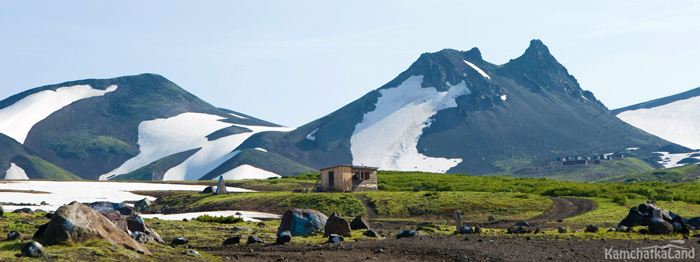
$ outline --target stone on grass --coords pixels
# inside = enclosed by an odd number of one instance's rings
[[[489,216],[488,219],[489,222],[494,222],[496,220],[494,216]]]
[[[229,245],[231,245],[240,244],[241,236],[234,236],[225,240],[223,243],[224,246]]]
[[[252,235],[250,236],[249,236],[247,240],[247,244],[253,244],[260,243],[264,243],[259,237]]]
[[[139,212],[143,213],[146,212],[148,207],[152,204],[151,201],[145,198],[144,198],[141,200],[137,201],[134,205],[134,209]]]
[[[529,223],[528,223],[525,221],[519,221],[521,222],[516,222],[518,223],[514,224],[516,226],[529,227]]]
[[[397,239],[402,238],[406,238],[421,237],[425,236],[425,234],[419,231],[409,230],[401,230],[396,236]]]
[[[171,245],[174,246],[186,244],[190,241],[189,240],[183,237],[179,237],[171,240]]]
[[[559,227],[558,229],[558,233],[569,233],[569,229],[566,227]]]
[[[584,232],[589,233],[597,233],[599,230],[600,229],[596,226],[592,225],[588,225],[585,229]]]
[[[104,216],[112,222],[116,226],[134,238],[139,237],[147,242],[154,241],[163,244],[165,244],[164,240],[155,231],[148,227],[143,219],[135,209],[123,203],[116,203],[103,201],[101,202],[95,202],[90,204],[90,207]],[[136,232],[140,232],[140,234],[135,234]]]
[[[346,237],[351,237],[351,229],[350,225],[347,220],[343,219],[338,212],[334,212],[328,219],[324,228],[324,237],[328,237],[332,234],[340,235]]]
[[[330,234],[329,236],[328,243],[336,243],[344,241],[344,240],[343,236],[335,234]]]
[[[182,253],[190,256],[201,257],[201,254],[198,252],[194,250],[190,250],[192,249],[185,251],[186,252]]]
[[[375,231],[370,229],[363,232],[363,235],[368,237],[382,239],[381,235],[380,235]]]
[[[22,244],[21,249],[21,255],[23,256],[35,258],[42,257],[46,252],[44,247],[39,243],[34,241],[31,241],[26,243]]]
[[[213,193],[214,192],[214,188],[213,186],[209,186],[205,188],[202,192],[202,193],[209,194]]]
[[[21,233],[15,230],[13,230],[7,234],[7,241],[11,241],[19,239],[21,237]]]
[[[669,234],[673,232],[673,225],[667,221],[662,220],[657,218],[653,218],[650,222],[648,229],[650,234],[654,234],[658,235],[663,234]]]
[[[290,242],[292,237],[290,232],[288,231],[284,231],[280,233],[279,233],[277,237],[276,242],[278,244],[282,244]]]
[[[361,215],[356,217],[355,217],[350,224],[351,231],[352,230],[365,229],[369,229],[371,228],[369,222],[364,218],[365,217]]]
[[[289,231],[294,236],[306,236],[324,230],[328,217],[322,213],[318,211],[310,209],[290,209],[283,214],[280,225],[277,232]]]
[[[472,227],[468,226],[463,226],[459,229],[459,233],[462,234],[470,234],[474,233],[474,231]]]
[[[51,245],[71,242],[78,243],[94,239],[102,239],[138,252],[151,255],[150,251],[140,243],[133,239],[124,231],[116,226],[107,218],[95,210],[86,205],[77,202],[73,202],[57,209],[43,234],[44,244]]]

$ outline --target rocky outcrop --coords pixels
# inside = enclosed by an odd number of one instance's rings
[[[631,207],[629,214],[618,224],[618,228],[623,227],[630,228],[636,226],[649,226],[649,234],[657,234],[653,232],[665,232],[670,225],[671,232],[689,233],[692,226],[687,224],[685,219],[665,209],[657,208],[653,202],[648,202],[632,208]],[[660,234],[667,234],[665,233],[657,233]],[[653,225],[654,230],[651,229]]]
[[[77,202],[73,202],[69,204],[61,207],[55,212],[46,228],[43,238],[45,244],[51,245],[74,242],[82,242],[94,239],[102,239],[135,251],[151,255],[150,251],[140,243],[133,239],[123,230],[117,227],[108,219],[95,210],[86,205]]]
[[[277,235],[285,231],[289,231],[294,236],[306,236],[316,232],[324,231],[328,217],[322,213],[318,211],[310,209],[290,209],[283,214],[280,225],[277,232]]]
[[[366,229],[371,229],[369,222],[364,218],[365,217],[361,215],[356,217],[355,217],[350,224],[350,228],[353,230]]]
[[[139,241],[144,242],[149,242],[154,241],[163,244],[166,242],[154,231],[148,227],[142,217],[131,207],[122,203],[102,202],[96,202],[89,205],[90,207],[97,211],[111,221],[116,226],[134,238],[139,238]]]
[[[146,212],[148,207],[152,204],[151,201],[145,198],[144,199],[137,201],[134,205],[134,210],[135,210],[142,213]]]
[[[346,237],[351,237],[351,229],[350,225],[347,220],[343,219],[337,212],[334,212],[328,219],[325,226],[324,231],[324,237],[328,237],[332,234],[340,235]]]

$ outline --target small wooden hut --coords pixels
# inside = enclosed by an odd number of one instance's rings
[[[377,191],[377,172],[378,168],[374,167],[343,165],[321,169],[321,178],[320,191],[327,192],[343,192],[366,191]]]

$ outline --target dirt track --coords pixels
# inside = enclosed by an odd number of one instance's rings
[[[597,209],[597,204],[593,200],[569,197],[550,197],[554,204],[551,209],[536,217],[526,220],[531,226],[541,226],[548,222],[555,222],[558,220],[580,215]],[[485,227],[496,228],[506,228],[511,226],[518,221],[506,220],[501,220],[486,224]]]

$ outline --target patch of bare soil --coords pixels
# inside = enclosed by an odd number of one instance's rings
[[[549,222],[555,222],[563,219],[580,215],[597,209],[597,205],[594,200],[569,197],[552,197],[550,198],[553,202],[553,206],[551,209],[536,217],[526,220],[531,226],[541,226]],[[486,224],[487,227],[494,228],[508,228],[518,221],[502,220]]]
[[[452,235],[448,236],[432,235],[423,238],[403,239],[388,239],[381,241],[344,242],[337,244],[303,245],[243,245],[207,248],[199,248],[215,255],[222,256],[223,260],[260,261],[367,261],[371,260],[382,261],[605,261],[606,249],[617,250],[634,250],[654,246],[664,246],[669,244],[670,240],[608,240],[560,239],[557,235],[511,236]],[[700,246],[696,237],[675,246],[699,250]]]

